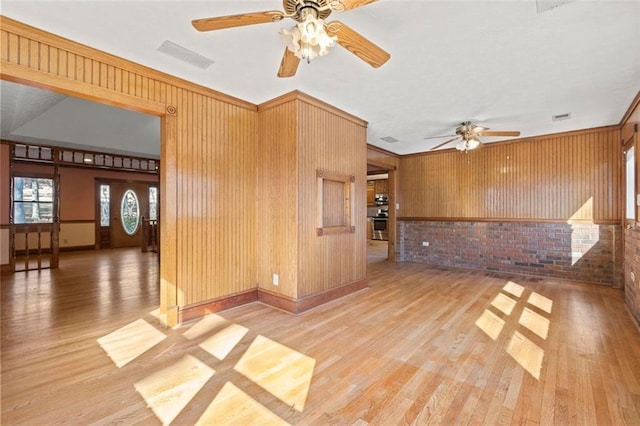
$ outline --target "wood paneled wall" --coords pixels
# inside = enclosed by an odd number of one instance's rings
[[[377,165],[387,165],[392,168],[397,168],[399,163],[400,156],[396,154],[387,151],[372,145],[367,145],[367,162]]]
[[[261,106],[258,119],[260,140],[258,144],[258,156],[261,160],[258,164],[256,224],[257,238],[257,287],[297,300],[297,274],[298,254],[297,239],[298,226],[297,139],[298,105],[294,97],[283,102],[272,106]],[[273,274],[278,274],[279,280],[278,286],[273,285]]]
[[[176,323],[178,308],[244,291],[255,289],[255,213],[256,165],[255,161],[257,114],[255,105],[222,94],[56,36],[2,16],[0,35],[1,78],[13,81],[34,85],[86,99],[157,115],[162,117],[161,232],[164,242],[161,257],[162,308],[169,313],[169,323]]]
[[[585,221],[600,223],[619,223],[620,135],[618,127],[602,128],[527,139],[509,143],[485,144],[481,148],[465,153],[449,150],[441,152],[404,156],[400,159],[399,188],[400,209],[399,216],[403,218],[432,219],[481,219]]]
[[[298,92],[293,92],[259,106],[260,133],[258,176],[258,286],[262,289],[296,300],[327,291],[366,278],[366,123],[330,106]],[[317,236],[317,169],[356,177],[355,188],[355,233]],[[272,285],[273,273],[279,274],[279,286]]]
[[[640,325],[640,282],[637,278],[640,274],[640,256],[637,255],[640,251],[640,228],[636,222],[635,226],[626,226],[624,232],[624,286],[626,305],[639,327]],[[624,117],[621,122],[621,138],[623,142],[631,144],[635,147],[636,169],[636,194],[640,193],[640,174],[638,171],[638,162],[640,146],[640,92],[638,92]],[[624,180],[621,179],[621,185],[624,185]],[[633,273],[636,278],[631,278]]]
[[[298,265],[299,286],[298,291],[299,298],[322,292],[366,278],[366,123],[306,97],[300,97],[298,104],[299,109],[298,138],[299,225],[298,244],[300,258],[306,260]],[[316,173],[318,169],[341,174],[355,176],[355,233],[348,233],[320,236],[316,236],[317,218],[317,180]]]

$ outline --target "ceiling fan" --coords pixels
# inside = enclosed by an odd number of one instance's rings
[[[479,136],[495,137],[516,137],[520,135],[520,131],[487,131],[490,129],[485,127],[476,125],[469,121],[461,123],[455,130],[455,135],[448,135],[431,137],[427,137],[423,139],[430,139],[454,136],[450,139],[429,149],[434,150],[455,141],[459,141],[455,148],[464,152],[477,148],[482,142],[479,138]]]
[[[299,23],[289,30],[283,29],[280,33],[287,44],[278,72],[278,77],[290,77],[295,75],[301,58],[309,62],[316,57],[325,55],[330,47],[336,42],[362,60],[376,68],[384,64],[391,57],[388,53],[346,25],[338,21],[323,22],[333,11],[340,12],[354,9],[372,3],[378,0],[283,0],[283,11],[267,11],[217,17],[198,19],[192,21],[192,25],[199,31],[210,31],[242,26],[280,21],[284,18],[290,18]]]

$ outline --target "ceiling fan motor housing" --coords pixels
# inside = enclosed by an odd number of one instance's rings
[[[297,22],[302,22],[308,13],[313,13],[315,18],[325,20],[330,15],[332,11],[327,4],[327,0],[283,0],[283,6],[285,13]]]

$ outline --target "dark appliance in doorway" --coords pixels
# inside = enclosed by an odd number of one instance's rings
[[[381,240],[388,241],[388,210],[379,210],[377,215],[372,218],[373,222],[372,239],[375,240]]]

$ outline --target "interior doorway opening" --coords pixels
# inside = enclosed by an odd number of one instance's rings
[[[388,165],[369,161],[367,166],[367,263],[389,260],[395,262],[395,223],[395,169]]]

